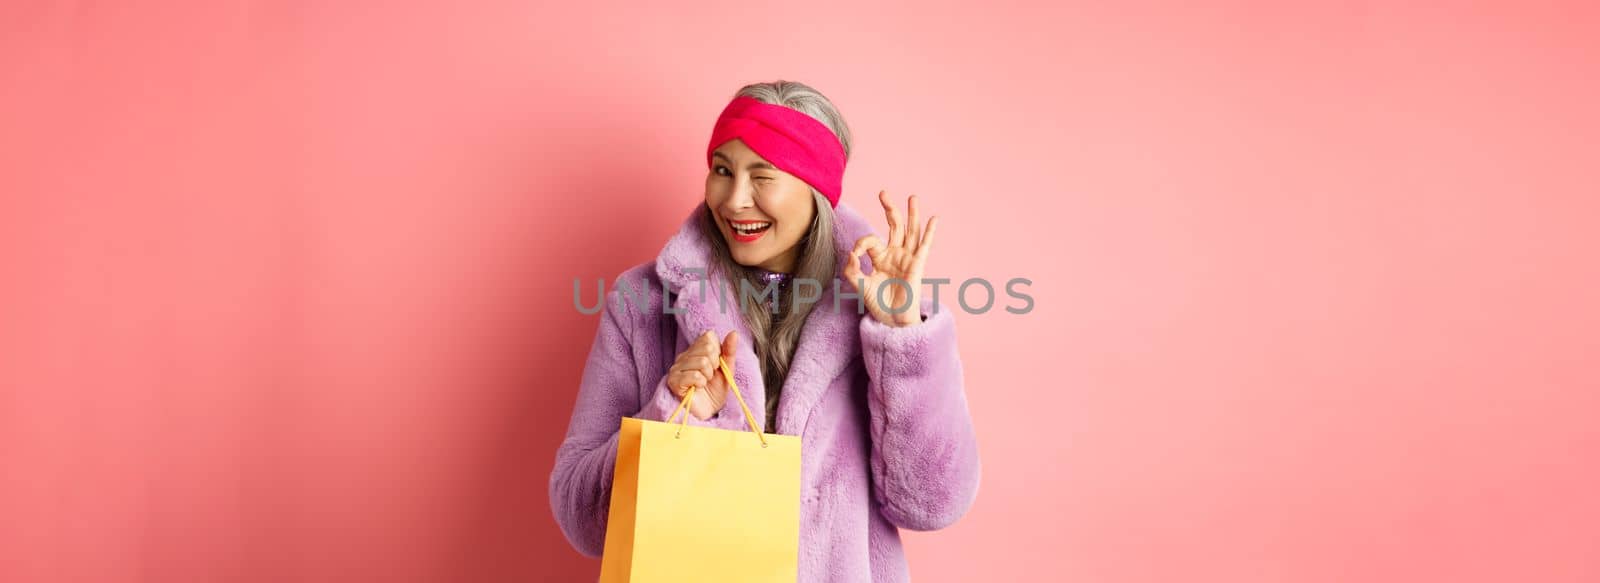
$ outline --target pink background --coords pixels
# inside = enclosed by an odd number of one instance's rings
[[[582,581],[599,568],[565,544],[547,508],[546,481],[597,321],[571,308],[572,278],[604,279],[653,256],[701,194],[704,142],[717,112],[740,84],[782,78],[812,83],[836,101],[859,136],[843,199],[883,224],[874,193],[919,194],[943,222],[930,276],[1033,279],[1034,312],[958,317],[985,473],[979,499],[965,520],[943,532],[906,534],[917,581],[1600,581],[1600,274],[1596,167],[1600,167],[1600,11],[1595,3],[1356,3],[1288,8],[1277,2],[989,3],[981,9],[940,4],[589,3],[243,2],[20,2],[0,6],[0,581]]]

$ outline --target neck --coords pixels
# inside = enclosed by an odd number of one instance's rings
[[[751,267],[769,272],[786,273],[792,273],[795,269],[799,254],[799,247],[796,245],[773,257],[769,261]]]

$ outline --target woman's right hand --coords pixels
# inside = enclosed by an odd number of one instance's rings
[[[738,331],[730,331],[720,343],[712,330],[708,330],[678,356],[667,374],[666,385],[680,400],[690,387],[698,387],[689,404],[689,413],[702,420],[706,420],[720,411],[727,397],[728,387],[726,379],[718,369],[720,365],[719,357],[724,358],[732,366]]]

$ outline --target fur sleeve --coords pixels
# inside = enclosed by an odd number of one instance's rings
[[[947,527],[963,516],[976,498],[980,477],[980,459],[964,390],[963,371],[958,352],[953,316],[948,308],[931,314],[927,304],[923,305],[924,322],[905,327],[891,327],[865,314],[860,324],[863,358],[868,374],[868,403],[871,439],[871,467],[875,485],[874,492],[883,509],[886,519],[900,528],[923,531]]]
[[[578,552],[591,557],[599,557],[603,549],[621,417],[635,415],[640,408],[640,390],[630,337],[634,322],[629,300],[617,292],[615,284],[606,297],[606,305],[583,372],[567,433],[557,452],[549,484],[549,499],[555,519],[568,540]]]

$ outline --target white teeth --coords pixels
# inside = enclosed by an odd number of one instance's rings
[[[770,223],[764,223],[755,223],[740,225],[742,224],[731,224],[733,229],[742,233],[749,233],[757,231],[770,225]]]

